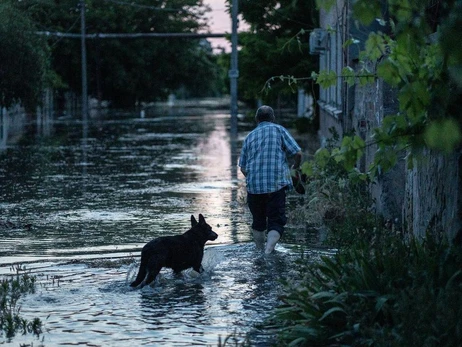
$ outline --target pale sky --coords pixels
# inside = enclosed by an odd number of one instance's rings
[[[231,33],[232,28],[231,27],[232,23],[231,19],[230,14],[227,13],[226,8],[225,0],[204,0],[205,4],[210,6],[212,11],[207,15],[210,19],[209,25],[211,33]],[[231,50],[229,42],[225,39],[217,39],[209,38],[208,40],[210,41],[214,49],[220,46],[224,47],[228,53]],[[242,20],[239,23],[238,31],[244,30],[245,24]]]
[[[230,16],[226,11],[225,0],[204,0],[205,4],[210,6],[212,11],[208,13],[210,30],[213,33],[231,33],[231,20]],[[225,47],[228,52],[230,49],[230,45],[226,39],[216,38],[209,38],[208,41],[210,41],[214,49],[218,48],[220,46]]]

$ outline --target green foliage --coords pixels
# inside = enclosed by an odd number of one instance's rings
[[[357,17],[363,24],[368,25],[377,18],[381,18],[381,2],[376,0],[359,0],[355,1],[354,0],[353,9],[354,12]]]
[[[434,122],[429,125],[426,129],[425,136],[427,142],[430,147],[438,149],[445,152],[449,152],[453,150],[461,140],[461,135],[458,129],[458,124],[452,119],[447,119],[440,122]]]
[[[28,16],[22,13],[13,6],[13,1],[8,0],[0,2],[0,106],[8,107],[15,103],[20,102],[29,110],[34,108],[38,103],[40,99],[41,93],[45,85],[48,66],[48,48],[45,41],[33,33],[36,28]]]
[[[337,3],[337,0],[316,0],[316,5],[318,9],[321,8],[322,8],[328,11]]]
[[[447,18],[442,24],[440,34],[440,40],[443,52],[448,64],[449,72],[451,76],[457,84],[459,88],[462,88],[462,50],[460,47],[460,36],[458,34],[462,25],[462,1],[456,1]]]
[[[7,339],[13,338],[18,332],[23,334],[32,333],[38,336],[42,331],[42,323],[38,318],[28,321],[20,316],[20,308],[18,304],[18,301],[23,295],[35,292],[35,277],[31,276],[23,271],[22,267],[17,267],[17,276],[2,279],[0,282],[0,336],[4,334]]]
[[[243,18],[250,26],[249,31],[239,34],[239,43],[241,47],[239,55],[239,70],[240,74],[239,83],[240,98],[250,102],[260,98],[266,103],[273,103],[281,95],[294,99],[294,92],[299,87],[312,88],[311,79],[295,79],[290,76],[305,76],[316,68],[317,59],[313,57],[311,59],[307,58],[308,46],[308,38],[312,28],[317,27],[317,11],[313,0],[305,1],[297,1],[287,0],[279,1],[273,0],[269,1],[258,0],[252,1],[239,2],[239,11]],[[227,4],[231,4],[231,0],[227,0]],[[266,88],[262,90],[264,84]]]
[[[342,71],[342,75],[346,83],[350,86],[354,85],[356,81],[356,77],[354,71],[351,67],[347,66],[348,67],[344,67]]]
[[[336,85],[338,77],[334,70],[326,71],[324,70],[319,72],[319,73],[316,77],[316,82],[323,88],[328,88]]]
[[[462,273],[460,267],[462,259],[462,250],[443,243],[436,242],[429,238],[423,241],[412,240],[406,243],[388,231],[371,231],[365,239],[358,239],[354,246],[340,251],[332,257],[323,257],[321,262],[316,264],[300,263],[297,276],[287,283],[287,294],[282,298],[283,304],[274,312],[272,324],[282,327],[279,337],[279,345],[303,346],[459,346],[462,340]]]
[[[336,179],[339,177],[347,177],[355,183],[359,181],[364,181],[368,178],[366,174],[362,174],[354,170],[356,163],[363,156],[366,146],[366,144],[362,138],[356,135],[348,136],[344,136],[339,147],[335,145],[339,142],[338,134],[334,133],[334,129],[330,129],[333,133],[328,146],[325,148],[320,148],[314,155],[313,160],[303,163],[302,168],[303,173],[314,179],[331,176]]]

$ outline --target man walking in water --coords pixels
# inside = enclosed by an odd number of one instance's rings
[[[266,254],[271,253],[283,233],[287,218],[285,213],[286,191],[293,188],[291,176],[287,158],[293,157],[294,162],[293,168],[298,170],[302,157],[301,148],[283,126],[274,123],[275,119],[273,108],[265,105],[258,108],[255,118],[257,126],[244,140],[239,161],[239,167],[246,178],[247,194],[247,202],[253,218],[252,227],[253,237],[258,248],[263,248],[265,234],[267,230],[267,241],[265,249]]]

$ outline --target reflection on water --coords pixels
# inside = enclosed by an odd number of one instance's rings
[[[204,214],[220,235],[219,243],[248,240],[248,235],[237,235],[236,229],[232,230],[237,223],[246,224],[235,198],[241,184],[232,174],[231,156],[226,114],[194,115],[138,119],[113,119],[96,122],[90,126],[88,144],[82,151],[80,123],[57,124],[56,138],[33,141],[8,149],[1,157],[0,185],[2,198],[0,205],[3,220],[11,221],[16,227],[14,233],[23,233],[22,226],[31,225],[31,231],[24,234],[20,245],[10,238],[10,230],[2,230],[1,256],[35,255],[51,257],[64,248],[91,247],[131,244],[134,250],[151,238],[178,230],[184,230],[188,227],[190,214]]]
[[[109,119],[95,120],[89,124],[87,141],[81,141],[82,123],[69,121],[55,123],[54,137],[45,138],[30,137],[0,154],[0,274],[10,274],[10,263],[21,263],[38,276],[39,286],[37,293],[24,298],[22,313],[25,317],[41,317],[45,327],[44,342],[46,346],[79,344],[90,346],[164,345],[169,346],[216,345],[219,336],[224,337],[232,333],[250,334],[253,344],[267,346],[272,338],[270,332],[259,329],[259,325],[277,303],[277,298],[283,289],[278,281],[290,273],[291,265],[300,255],[299,246],[292,245],[290,240],[301,239],[298,231],[290,227],[275,256],[265,257],[256,251],[250,240],[249,215],[243,203],[245,194],[242,178],[236,168],[238,153],[243,134],[230,136],[228,113],[208,113],[161,116],[152,115],[148,118],[112,115]],[[128,285],[137,269],[131,262],[139,259],[140,249],[148,241],[158,236],[182,233],[189,228],[190,214],[203,214],[208,222],[219,235],[218,239],[207,246],[204,261],[205,273],[195,277],[194,271],[187,271],[181,276],[174,276],[169,270],[163,270],[154,287],[133,291]],[[14,343],[30,342],[31,336],[16,337]],[[310,251],[313,258],[320,252]]]

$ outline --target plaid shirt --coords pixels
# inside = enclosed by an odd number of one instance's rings
[[[292,181],[287,160],[287,156],[292,156],[301,150],[297,143],[284,127],[270,122],[261,122],[246,138],[244,141],[239,161],[239,166],[243,169],[246,174],[247,191],[252,194],[261,194],[274,192],[286,187],[292,190]]]

